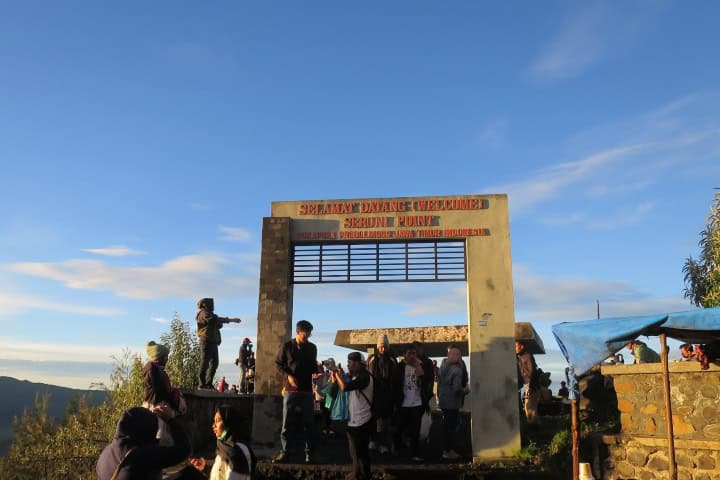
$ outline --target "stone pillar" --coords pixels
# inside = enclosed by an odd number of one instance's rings
[[[291,333],[293,290],[291,278],[292,271],[291,218],[265,217],[263,221],[258,314],[255,388],[253,414],[253,443],[260,449],[279,449],[282,414],[282,378],[275,366],[275,357],[281,345],[290,339]]]
[[[496,196],[491,206],[492,218],[492,228],[490,236],[466,238],[468,323],[468,344],[470,355],[470,377],[471,429],[473,456],[475,461],[508,457],[521,446],[520,437],[516,359],[514,351],[515,326],[514,305],[507,196]]]

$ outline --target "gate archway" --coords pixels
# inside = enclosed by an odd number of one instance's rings
[[[256,377],[253,422],[253,440],[259,447],[278,447],[282,414],[281,378],[274,365],[277,349],[292,336],[293,285],[301,283],[325,283],[465,281],[467,286],[468,346],[471,377],[470,382],[471,431],[473,455],[476,460],[504,457],[520,448],[516,363],[514,351],[515,328],[508,206],[506,194],[429,197],[273,202],[271,216],[263,219],[256,362]]]

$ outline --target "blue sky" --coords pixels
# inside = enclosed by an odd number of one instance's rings
[[[463,2],[315,2],[240,3],[122,2],[4,3],[0,8],[0,162],[3,180],[0,204],[0,374],[77,387],[108,379],[110,358],[126,347],[139,352],[146,341],[158,337],[175,311],[192,323],[198,297],[213,296],[219,313],[246,319],[240,326],[228,326],[221,351],[222,373],[234,375],[233,361],[240,339],[255,336],[261,220],[275,200],[509,193],[517,321],[533,321],[549,349],[557,349],[548,326],[559,321],[594,318],[597,298],[605,317],[690,309],[683,297],[682,264],[693,253],[720,176],[720,63],[717,59],[719,5],[714,2]],[[337,328],[464,323],[466,314],[463,284],[296,287],[294,316],[314,321],[321,354],[340,355],[330,344]],[[559,369],[557,352],[538,360]]]

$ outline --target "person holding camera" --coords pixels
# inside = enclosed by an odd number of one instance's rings
[[[243,341],[239,351],[239,355],[235,364],[240,366],[240,393],[249,393],[248,390],[247,374],[249,366],[249,360],[251,356],[253,347],[251,340],[246,337]]]

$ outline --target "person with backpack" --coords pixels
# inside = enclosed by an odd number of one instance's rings
[[[376,352],[368,358],[368,370],[374,381],[374,402],[376,406],[374,425],[371,434],[370,450],[377,449],[379,453],[384,454],[388,452],[392,441],[389,437],[391,419],[394,411],[393,392],[393,385],[397,367],[397,362],[394,356],[389,351],[390,346],[387,335],[381,335],[378,339]]]
[[[350,377],[349,381],[345,380],[339,369],[335,369],[331,372],[332,380],[337,383],[340,390],[348,393],[348,402],[349,418],[346,431],[349,451],[353,464],[351,475],[346,478],[356,480],[370,480],[371,476],[369,449],[370,434],[374,424],[372,411],[374,388],[373,379],[367,370],[361,352],[351,352],[348,356],[348,373]]]

